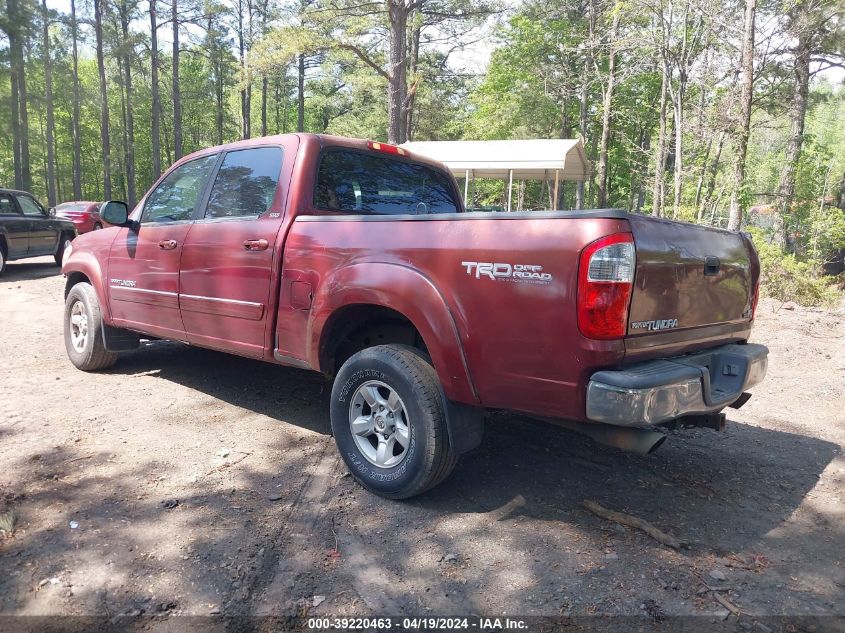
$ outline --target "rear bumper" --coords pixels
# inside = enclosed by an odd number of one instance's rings
[[[623,426],[638,426],[659,424],[688,415],[704,414],[718,411],[738,400],[744,391],[762,381],[766,374],[768,350],[765,346],[753,344],[728,344],[695,354],[639,363],[621,370],[596,372],[588,383],[586,412],[587,418],[594,421]]]
[[[73,222],[79,234],[87,233],[93,230],[97,220],[92,216],[87,214],[82,216],[61,216],[62,218]]]

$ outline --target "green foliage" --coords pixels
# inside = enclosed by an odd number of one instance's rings
[[[777,247],[769,242],[764,232],[758,229],[751,230],[761,263],[761,286],[763,294],[783,303],[790,301],[805,306],[835,307],[842,299],[842,292],[837,288],[834,277],[818,275],[813,262],[799,261],[794,254],[785,254]]]

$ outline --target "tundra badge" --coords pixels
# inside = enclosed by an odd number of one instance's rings
[[[631,322],[631,329],[646,329],[651,331],[676,328],[678,327],[678,318],[673,319],[651,320],[647,321]]]

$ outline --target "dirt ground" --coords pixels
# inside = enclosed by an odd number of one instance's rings
[[[100,375],[77,372],[66,358],[62,340],[62,277],[49,259],[11,264],[0,281],[0,520],[16,513],[14,533],[0,538],[0,615],[259,615],[440,615],[444,614],[582,616],[625,614],[653,620],[687,614],[749,630],[767,616],[814,616],[802,630],[842,630],[845,597],[845,311],[776,310],[772,301],[761,302],[754,339],[771,347],[769,376],[740,411],[730,410],[727,431],[675,430],[659,451],[645,458],[597,445],[587,438],[513,414],[491,413],[482,447],[463,457],[452,477],[437,489],[407,502],[384,501],[356,485],[335,453],[327,415],[330,386],[321,376],[167,342],[149,342]],[[582,507],[584,499],[637,516],[690,544],[678,552],[637,531],[599,518]]]

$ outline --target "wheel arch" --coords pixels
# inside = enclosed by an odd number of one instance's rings
[[[314,297],[310,327],[309,361],[312,366],[329,375],[334,374],[337,352],[342,343],[369,326],[374,326],[375,333],[383,323],[392,323],[409,336],[419,337],[416,341],[396,339],[395,330],[370,344],[397,343],[410,344],[428,353],[446,395],[456,402],[477,403],[478,399],[473,387],[457,325],[445,300],[429,278],[406,266],[392,263],[362,263],[343,268],[322,281]]]
[[[62,269],[67,278],[64,291],[65,300],[72,287],[78,283],[83,282],[90,283],[98,299],[103,320],[107,323],[111,323],[111,318],[105,285],[105,280],[99,262],[90,253],[75,251],[71,256]]]

